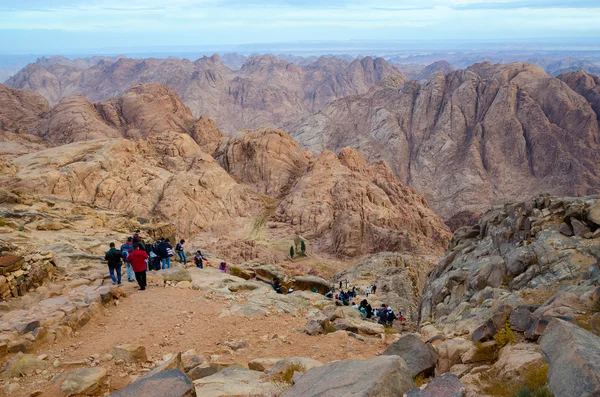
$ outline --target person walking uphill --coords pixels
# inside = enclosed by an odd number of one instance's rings
[[[175,250],[177,253],[179,257],[179,262],[184,264],[184,267],[187,263],[187,260],[185,252],[184,247],[185,240],[181,239],[179,243],[176,244]]]
[[[134,244],[134,251],[129,255],[129,259],[132,267],[135,274],[136,279],[139,285],[139,290],[145,290],[146,284],[146,271],[147,265],[146,261],[149,257],[145,250],[138,244]]]
[[[114,284],[121,285],[121,268],[122,264],[121,259],[121,251],[117,250],[114,243],[110,243],[109,247],[111,248],[105,254],[105,259],[108,263],[109,270],[110,276]]]

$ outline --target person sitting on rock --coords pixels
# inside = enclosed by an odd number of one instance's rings
[[[219,270],[225,273],[226,273],[227,267],[227,266],[226,262],[221,262],[219,266]]]
[[[145,290],[146,284],[146,261],[149,257],[145,250],[142,249],[141,245],[135,243],[134,250],[129,256],[134,273],[139,286],[139,290]]]
[[[371,306],[366,299],[363,299],[360,304],[360,307],[364,309],[366,319],[367,318],[372,318],[373,314],[373,310]]]
[[[129,282],[133,282],[135,276],[131,266],[131,262],[129,261],[128,256],[133,250],[133,238],[128,236],[127,242],[121,245],[120,249],[122,257],[126,265],[126,274]]]
[[[274,278],[271,283],[270,283],[272,287],[278,294],[282,294],[281,285],[281,283],[279,279],[278,278]]]
[[[198,250],[197,249],[196,254],[194,257],[194,262],[197,267],[201,269],[204,269],[204,262],[205,260],[208,266],[209,261],[203,257],[203,256],[200,250]]]
[[[352,308],[357,310],[359,309],[358,305],[354,302],[352,302],[351,306]]]
[[[329,291],[325,294],[326,299],[327,298],[331,298],[333,297],[333,293],[334,293],[333,289]]]
[[[121,285],[121,270],[122,262],[121,251],[117,250],[114,243],[111,242],[109,245],[110,250],[105,253],[105,259],[108,263],[109,271],[110,276],[114,284]]]

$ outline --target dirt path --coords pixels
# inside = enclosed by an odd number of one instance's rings
[[[74,336],[65,338],[52,345],[38,348],[34,354],[47,354],[51,363],[56,359],[64,363],[83,360],[93,355],[109,354],[114,346],[126,343],[140,344],[145,346],[149,360],[159,360],[166,354],[193,349],[208,357],[218,355],[216,361],[245,365],[254,358],[307,356],[325,362],[353,358],[371,358],[386,348],[382,342],[368,344],[339,333],[319,336],[309,336],[301,332],[305,324],[304,316],[293,317],[289,314],[263,315],[250,318],[238,316],[219,317],[220,312],[235,302],[229,297],[215,295],[205,291],[182,289],[171,287],[150,287],[145,291],[134,291],[118,305],[106,308],[104,315],[91,321]],[[43,396],[64,396],[58,389],[67,372],[85,365],[74,365],[51,370],[49,374],[25,378],[20,381],[21,388],[10,396],[28,396],[31,391],[39,389],[44,391]],[[114,360],[99,364],[109,370],[108,385],[99,394],[126,386],[132,378],[144,373],[142,368],[128,368],[115,365]],[[235,352],[220,346],[225,340],[248,340],[249,347]],[[63,371],[62,375],[50,380],[58,371]]]

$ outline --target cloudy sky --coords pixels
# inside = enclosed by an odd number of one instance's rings
[[[17,53],[53,51],[69,52],[83,49],[221,45],[230,44],[317,41],[376,40],[380,41],[403,40],[543,39],[566,38],[600,38],[600,0],[352,0],[76,0],[0,0],[0,53]]]

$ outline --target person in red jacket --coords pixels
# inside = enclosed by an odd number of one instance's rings
[[[146,276],[147,260],[149,257],[145,250],[143,250],[139,244],[134,244],[134,250],[129,254],[128,258],[135,274],[136,279],[139,285],[139,290],[145,290],[146,284]]]

